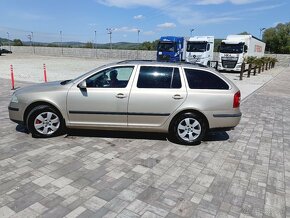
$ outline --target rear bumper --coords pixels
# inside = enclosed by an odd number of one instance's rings
[[[211,114],[209,121],[209,128],[212,129],[222,129],[220,128],[228,129],[232,129],[237,126],[240,122],[242,115],[242,114],[239,110],[238,112],[230,113],[215,113]]]

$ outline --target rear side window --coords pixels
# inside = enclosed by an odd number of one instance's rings
[[[145,66],[141,66],[138,80],[137,85],[138,88],[168,88],[177,89],[181,88],[181,82],[179,70],[178,68],[168,67],[163,67]]]
[[[207,71],[198,70],[194,69],[184,69],[185,71],[186,76],[190,89],[212,89],[227,90],[229,89],[229,85],[223,80],[219,77]]]

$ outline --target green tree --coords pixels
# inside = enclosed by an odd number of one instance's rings
[[[274,27],[266,29],[263,34],[263,40],[266,44],[266,50],[271,52],[285,54],[290,54],[290,22],[283,24],[281,23]]]
[[[91,42],[87,42],[84,46],[84,48],[93,48],[93,43]]]
[[[19,39],[14,39],[13,42],[13,46],[23,46],[23,44],[21,40]]]
[[[240,35],[250,35],[252,34],[245,31],[237,34]]]
[[[157,47],[159,40],[156,40],[151,42],[147,41],[143,42],[140,46],[140,49],[143,50],[156,50],[157,48]]]

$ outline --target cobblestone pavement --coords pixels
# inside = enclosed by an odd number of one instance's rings
[[[8,117],[7,107],[11,93],[8,80],[1,79],[0,106],[0,217],[120,217],[175,217],[290,217],[290,75],[290,68],[288,68],[242,103],[243,117],[239,126],[233,131],[225,133],[211,133],[201,145],[193,146],[178,145],[167,141],[164,135],[123,133],[85,133],[79,132],[50,139],[34,139],[21,127],[11,122]]]

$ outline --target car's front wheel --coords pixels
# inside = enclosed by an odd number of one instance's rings
[[[205,134],[207,130],[207,126],[203,118],[197,114],[188,112],[180,115],[173,121],[173,125],[171,126],[171,130],[170,132],[173,136],[176,141],[182,144],[189,145],[193,145],[198,143],[203,139]]]
[[[64,122],[62,117],[58,111],[51,107],[46,105],[39,105],[41,106],[37,106],[31,110],[27,117],[27,127],[28,129],[31,133],[33,137],[40,137],[44,138],[56,136],[62,133],[62,132],[64,128]]]

